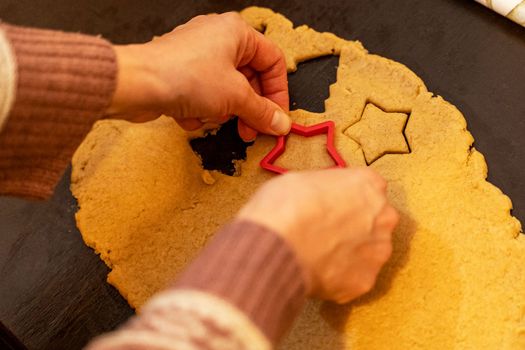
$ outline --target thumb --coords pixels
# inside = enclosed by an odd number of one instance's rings
[[[239,83],[231,85],[237,87],[237,91],[234,95],[234,99],[231,105],[233,109],[230,113],[236,115],[247,125],[258,131],[272,135],[284,135],[289,133],[291,126],[291,119],[278,105],[269,99],[257,94],[248,81],[243,75],[239,73]]]

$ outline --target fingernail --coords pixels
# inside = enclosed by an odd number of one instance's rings
[[[283,135],[288,133],[291,127],[291,121],[289,116],[282,111],[280,110],[276,110],[273,115],[270,127],[272,131],[279,135]]]

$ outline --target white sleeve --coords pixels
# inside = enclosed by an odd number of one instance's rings
[[[269,341],[257,326],[241,311],[225,300],[209,293],[188,289],[171,289],[160,293],[154,297],[140,310],[140,314],[132,319],[119,330],[99,337],[92,341],[85,350],[124,350],[128,349],[141,350],[155,349],[162,350],[271,350],[272,346]]]
[[[16,64],[10,44],[3,30],[0,27],[0,132],[5,123],[12,107],[15,98],[16,90]]]

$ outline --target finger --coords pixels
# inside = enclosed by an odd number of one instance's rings
[[[387,226],[392,228],[393,229],[398,225],[400,218],[400,216],[398,212],[395,208],[390,205],[389,204],[384,213],[385,219]]]
[[[245,66],[240,68],[239,70],[246,78],[249,81],[250,85],[257,94],[261,95],[261,89],[259,80],[256,72],[249,66]],[[254,129],[245,124],[241,119],[238,119],[238,129],[240,137],[246,142],[250,142],[254,141],[258,133],[257,130]]]
[[[378,262],[380,267],[382,267],[390,258],[392,254],[393,249],[392,244],[389,240],[388,242],[384,242],[378,243],[375,249],[375,251],[372,258],[377,262]]]
[[[245,124],[254,129],[261,132],[273,135],[284,135],[288,133],[291,127],[291,121],[289,116],[273,101],[257,94],[243,74],[237,72],[236,81],[233,85],[237,88],[232,92],[230,107],[232,109],[228,112],[239,116]]]
[[[176,121],[184,130],[189,131],[193,131],[198,129],[202,127],[204,124],[200,121],[196,119],[176,119]]]
[[[273,101],[285,111],[289,112],[289,96],[287,76],[285,57],[279,47],[272,42],[261,33],[250,27],[249,27],[245,50],[242,51],[239,66],[248,66],[258,73],[261,87],[261,94],[265,97]]]
[[[257,131],[247,125],[240,119],[238,119],[238,132],[240,137],[246,142],[250,142],[254,141],[257,135]]]
[[[261,95],[261,88],[257,73],[250,67],[249,66],[245,66],[238,69],[246,78],[249,82],[250,84],[257,94]]]
[[[388,204],[378,218],[377,223],[378,226],[386,229],[391,232],[393,231],[399,222],[399,215],[397,211],[390,205]]]
[[[378,264],[374,262],[366,262],[366,266],[362,266],[358,267],[359,270],[345,276],[346,278],[342,279],[339,284],[330,297],[330,299],[339,304],[345,304],[369,292],[374,286],[376,282],[378,274],[383,264]]]
[[[120,115],[116,115],[112,116],[112,118],[123,119],[133,122],[139,123],[151,121],[158,118],[160,114],[156,112],[138,112],[136,113],[128,113]]]
[[[208,21],[212,18],[214,18],[218,16],[218,14],[216,13],[208,13],[210,14],[202,15],[198,15],[192,18],[187,22],[180,25],[179,25],[172,30],[171,33],[178,32],[179,32],[187,28],[193,24],[200,23]]]
[[[239,70],[246,78],[249,81],[250,85],[257,94],[261,95],[261,89],[259,80],[257,74],[251,67],[246,66],[239,69]],[[241,119],[238,119],[238,131],[241,138],[246,142],[250,142],[254,141],[258,133],[257,130],[254,129],[245,124]]]
[[[230,115],[223,115],[223,116],[216,118],[197,118],[197,120],[204,124],[208,123],[217,124],[222,124],[228,121],[231,117]]]
[[[355,170],[363,172],[366,177],[373,186],[382,193],[386,193],[387,185],[387,183],[385,179],[375,171],[367,167],[365,168],[358,168]]]

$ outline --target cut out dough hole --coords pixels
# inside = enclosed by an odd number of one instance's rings
[[[190,145],[192,149],[200,158],[203,169],[208,170],[216,170],[231,177],[237,173],[237,167],[240,161],[246,160],[246,149],[253,144],[253,142],[247,143],[242,140],[238,134],[237,127],[237,118],[233,118],[224,124],[214,133],[209,133],[203,137],[190,140]]]
[[[325,100],[329,97],[329,86],[336,82],[336,76],[339,60],[339,56],[325,56],[299,63],[297,71],[288,75],[290,95],[290,109],[304,109],[311,112],[321,113],[325,111],[324,104]]]

